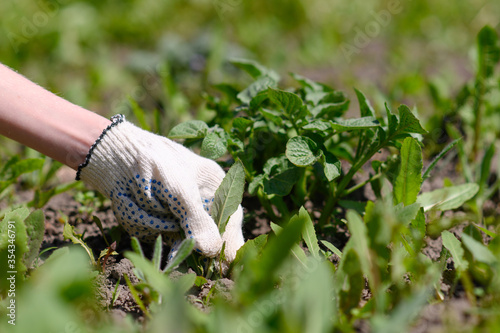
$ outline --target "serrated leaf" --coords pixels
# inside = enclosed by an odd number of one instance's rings
[[[211,210],[211,214],[221,234],[224,233],[229,217],[236,211],[242,200],[244,190],[245,178],[245,173],[243,164],[239,160],[230,168],[216,192],[214,198]]]
[[[221,137],[216,133],[212,132],[207,134],[203,140],[200,152],[200,155],[210,159],[214,160],[223,156],[227,151],[227,141],[225,137]]]
[[[491,265],[498,261],[494,254],[484,245],[468,235],[464,233],[461,237],[463,243],[472,254],[476,260],[490,265]]]
[[[337,131],[342,131],[361,130],[363,129],[379,127],[380,125],[378,121],[375,117],[361,117],[363,118],[342,119],[338,119],[334,121],[330,121],[332,128]]]
[[[474,183],[467,183],[461,185],[448,187],[421,194],[417,197],[417,201],[424,209],[424,211],[433,210],[443,210],[441,211],[456,209],[475,196],[479,189],[478,185]]]
[[[187,121],[179,124],[174,127],[169,133],[168,137],[172,139],[199,139],[205,137],[208,130],[208,126],[205,122],[198,120],[190,120],[192,121]]]
[[[342,253],[339,249],[329,242],[325,240],[321,240],[320,242],[331,251],[331,252],[335,254],[340,258],[342,258]]]
[[[406,105],[402,105],[398,108],[399,114],[399,125],[396,131],[398,133],[396,134],[409,133],[425,134],[428,132],[422,128],[420,122]]]
[[[306,244],[309,251],[314,258],[319,258],[319,253],[320,249],[318,243],[318,241],[313,223],[309,214],[304,207],[301,207],[298,214],[300,217],[305,219],[305,224],[303,229],[302,234],[303,239]]]
[[[169,262],[163,271],[163,273],[168,275],[169,274],[177,267],[190,255],[193,250],[195,246],[195,240],[191,238],[187,238],[182,241],[176,254]]]
[[[286,114],[292,115],[299,111],[303,104],[302,99],[297,95],[293,93],[271,88],[268,88],[268,96],[271,101],[279,107],[283,109]]]
[[[376,115],[375,114],[374,110],[369,101],[368,101],[363,93],[355,88],[354,88],[358,101],[360,109],[360,113],[361,117],[373,117]]]
[[[395,180],[394,187],[394,198],[397,203],[402,203],[406,206],[413,204],[416,200],[419,192],[422,181],[421,173],[423,165],[422,160],[422,154],[420,146],[415,139],[409,137],[404,140],[401,150],[401,162],[398,174]]]
[[[23,260],[20,259],[29,251],[26,229],[24,222],[30,211],[25,207],[23,207],[5,213],[3,220],[0,223],[0,266],[3,271],[2,274],[2,279],[0,279],[0,290],[7,291],[9,288],[10,281],[5,278],[6,271],[13,271],[17,272],[16,281],[23,278],[27,268]],[[11,249],[13,244],[15,252],[15,258],[19,258],[18,260],[10,261],[9,255],[13,253],[8,251]]]
[[[310,165],[314,163],[320,158],[322,153],[315,142],[311,139],[307,137],[303,136],[295,136],[288,140],[286,146],[286,150],[285,154],[288,159],[295,165],[303,167]]]
[[[45,225],[45,219],[44,214],[42,210],[35,210],[26,218],[24,222],[26,229],[27,238],[28,250],[24,255],[23,260],[27,268],[31,267],[31,265],[37,256],[44,237]]]

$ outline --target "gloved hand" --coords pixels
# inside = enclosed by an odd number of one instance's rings
[[[164,238],[172,247],[170,258],[180,243],[179,231],[183,229],[185,236],[195,239],[195,250],[208,258],[218,255],[225,241],[225,256],[227,261],[233,261],[237,251],[244,243],[241,227],[243,216],[241,205],[229,220],[222,238],[214,221],[209,214],[215,192],[225,175],[221,167],[214,161],[198,156],[185,147],[166,138],[141,129],[126,121],[123,115],[117,115],[112,118],[113,123],[105,130],[90,150],[86,160],[78,169],[77,177],[96,189],[111,199],[113,210],[118,221],[130,235],[142,241],[152,241],[160,234],[165,234]]]

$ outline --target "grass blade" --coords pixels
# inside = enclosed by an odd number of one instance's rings
[[[450,151],[462,138],[459,138],[454,140],[443,149],[432,161],[425,171],[422,177],[423,181],[429,177],[430,176],[430,172],[434,169],[437,164],[437,162],[443,158],[446,153]]]
[[[160,271],[160,268],[162,256],[162,251],[163,247],[162,240],[162,236],[160,235],[159,234],[155,242],[153,256],[152,261],[155,268],[159,271]]]
[[[188,238],[184,240],[183,240],[176,254],[164,269],[163,273],[168,275],[187,258],[191,253],[194,248],[195,244],[195,243],[194,239]]]

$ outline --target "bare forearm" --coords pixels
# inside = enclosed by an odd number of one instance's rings
[[[0,134],[6,136],[38,151],[75,169],[83,162],[90,147],[95,141],[105,127],[109,125],[110,121],[104,117],[73,104],[53,94],[6,67],[0,63]]]

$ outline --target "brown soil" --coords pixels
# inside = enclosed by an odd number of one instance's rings
[[[107,261],[105,271],[99,275],[97,282],[101,305],[109,311],[113,319],[119,323],[127,314],[131,314],[138,321],[144,321],[144,316],[136,304],[124,279],[124,274],[128,275],[134,283],[138,281],[133,272],[132,263],[121,254],[130,249],[130,241],[127,235],[122,234],[122,238],[118,245],[117,252],[121,255],[111,256]],[[96,256],[107,247],[100,230],[87,214],[78,211],[82,206],[68,192],[55,197],[43,208],[46,219],[46,227],[42,250],[51,247],[58,247],[70,245],[70,241],[63,239],[63,220],[66,215],[70,223],[75,226],[75,231],[84,235],[84,240],[92,249]],[[444,296],[444,301],[430,304],[421,312],[412,329],[412,333],[429,332],[442,332],[444,325],[457,324],[451,327],[471,327],[474,323],[474,317],[470,316],[468,311],[472,309],[459,285],[452,291],[453,265],[450,258],[447,271],[441,285],[441,291]],[[243,205],[247,207],[244,228],[244,235],[248,240],[270,231],[269,221],[255,199],[245,197]],[[221,279],[216,281],[210,280],[204,285],[199,288],[193,287],[186,297],[190,302],[201,309],[206,310],[209,303],[210,291],[214,288],[221,294],[230,297],[230,292],[233,282],[229,279]],[[106,237],[111,240],[111,229],[118,227],[109,204],[91,213],[100,219],[103,225]],[[326,239],[339,248],[343,248],[349,237],[347,229],[337,225],[335,232],[329,231],[327,235],[319,235],[319,237],[329,236]],[[440,256],[442,248],[441,238],[429,239],[423,253],[433,260],[437,260]],[[437,176],[423,184],[426,191],[442,186],[443,177]],[[366,322],[360,321],[357,326],[357,330],[361,332],[368,332],[368,326]],[[449,166],[435,169],[435,174],[447,174],[451,171]],[[364,198],[374,196],[367,185],[366,190],[359,195]],[[119,296],[112,302],[113,293],[118,282]],[[315,211],[309,201],[305,206],[311,211]],[[146,247],[145,251],[146,255],[152,251]],[[494,209],[498,209],[499,205],[493,204]],[[173,277],[184,273],[176,272]],[[331,258],[335,264],[338,258]],[[42,256],[47,257],[51,251]],[[363,176],[355,181],[360,181]]]

